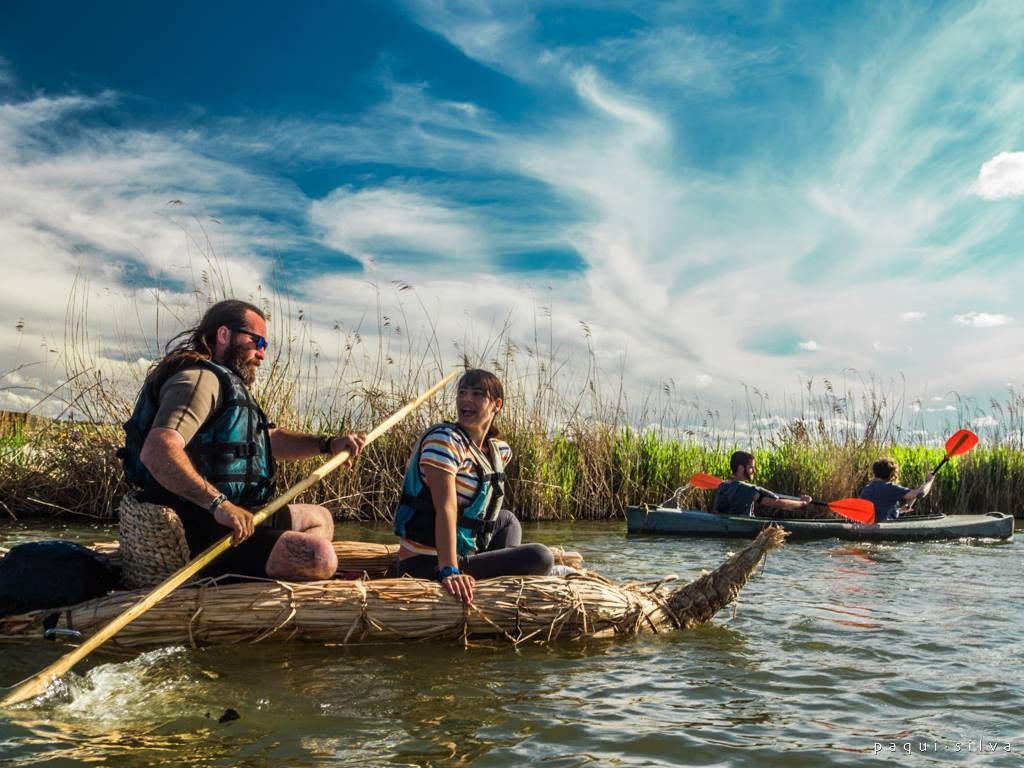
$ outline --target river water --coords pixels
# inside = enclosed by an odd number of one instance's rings
[[[794,543],[770,555],[764,568],[745,588],[735,613],[727,609],[708,626],[686,632],[513,649],[506,646],[469,648],[441,642],[383,644],[341,648],[312,645],[265,645],[194,650],[174,646],[132,657],[98,654],[68,679],[65,694],[0,714],[0,765],[375,766],[379,765],[572,766],[859,766],[884,760],[909,765],[1024,766],[1024,556],[1024,533],[1019,524],[1014,541],[886,544]],[[674,572],[687,579],[716,566],[741,544],[735,541],[626,537],[624,523],[528,526],[527,539],[578,549],[591,567],[614,579],[654,579]],[[0,685],[10,685],[33,674],[61,655],[62,648],[40,643],[0,648]],[[389,541],[386,529],[339,525],[338,538]],[[75,528],[45,533],[87,542],[112,538],[110,531]],[[0,544],[42,536],[36,531],[0,527]],[[240,719],[218,722],[230,707]]]

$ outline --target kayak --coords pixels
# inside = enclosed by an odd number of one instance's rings
[[[203,645],[298,641],[344,644],[356,642],[440,638],[466,642],[473,637],[520,644],[689,628],[706,622],[736,599],[745,582],[757,571],[768,552],[782,546],[786,533],[772,526],[713,570],[682,586],[673,587],[674,575],[655,582],[616,584],[593,573],[563,576],[509,576],[476,582],[472,606],[463,605],[436,582],[409,578],[373,580],[337,580],[303,583],[264,580],[225,584],[207,578],[178,588],[107,642],[115,647],[140,648],[174,644]],[[70,607],[39,610],[0,618],[0,642],[39,642],[46,633],[86,640],[149,593],[145,590],[115,593]]]
[[[770,524],[778,524],[795,539],[837,538],[860,541],[914,541],[971,538],[1005,539],[1013,537],[1014,517],[1000,512],[971,515],[922,515],[868,525],[837,519],[777,519],[724,515],[695,510],[683,510],[658,507],[637,506],[627,508],[627,529],[629,533],[694,536],[729,537],[753,537]]]

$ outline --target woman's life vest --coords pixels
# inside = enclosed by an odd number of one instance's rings
[[[210,361],[200,360],[194,366],[207,368],[217,375],[220,386],[219,403],[189,443],[185,450],[198,474],[225,494],[228,500],[243,507],[259,506],[269,501],[273,496],[275,468],[269,437],[270,423],[241,378],[229,368]],[[141,448],[152,426],[159,408],[157,397],[162,382],[151,382],[143,386],[130,419],[124,425],[126,444],[117,452],[123,463],[126,480],[143,491],[143,497],[148,501],[173,505],[178,497],[159,485],[141,461]]]
[[[395,532],[398,536],[431,548],[436,548],[435,525],[436,515],[429,487],[423,482],[420,472],[420,460],[422,445],[431,434],[444,430],[460,433],[469,447],[475,461],[479,483],[478,492],[469,505],[459,511],[456,530],[457,555],[461,557],[486,549],[494,532],[497,517],[501,510],[505,491],[504,464],[496,440],[488,440],[490,459],[473,442],[457,423],[445,422],[430,427],[420,438],[406,469],[401,500],[395,515]]]

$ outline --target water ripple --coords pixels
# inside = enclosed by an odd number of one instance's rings
[[[720,766],[862,766],[876,757],[920,765],[979,764],[988,768],[1024,764],[1024,735],[1018,715],[1024,706],[1024,620],[1017,591],[1024,572],[1020,539],[1008,544],[793,544],[774,554],[744,592],[737,609],[694,631],[520,649],[487,646],[465,649],[442,643],[381,644],[356,647],[286,646],[161,650],[130,659],[103,657],[43,702],[10,711],[0,721],[0,763],[13,766],[95,763],[106,765],[375,765]],[[578,546],[589,562],[618,577],[653,579],[672,572],[688,579],[737,549],[737,542],[624,537],[619,526],[530,527],[534,539]],[[0,671],[8,684],[43,667],[55,654],[49,647],[5,649]],[[242,715],[236,722],[217,722],[228,706]]]

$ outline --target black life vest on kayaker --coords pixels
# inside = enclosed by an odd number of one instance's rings
[[[479,483],[478,492],[469,505],[458,513],[456,535],[457,555],[462,556],[486,549],[493,535],[497,518],[501,510],[505,492],[504,464],[496,439],[487,440],[490,455],[489,459],[457,423],[445,422],[430,427],[420,438],[409,462],[404,479],[402,496],[395,517],[395,532],[398,536],[429,547],[436,547],[435,524],[435,511],[429,488],[423,481],[420,472],[421,447],[430,435],[445,430],[458,433],[465,441],[475,461]]]
[[[275,468],[269,437],[270,423],[239,375],[226,367],[210,361],[200,360],[185,367],[201,366],[215,373],[221,386],[218,406],[201,426],[185,450],[198,474],[215,486],[233,503],[246,507],[261,505],[273,496]],[[157,483],[141,460],[141,449],[156,417],[159,406],[157,396],[162,382],[150,382],[143,387],[130,419],[124,424],[127,444],[117,452],[124,466],[126,480],[142,490],[144,499],[152,502],[173,504],[176,497]]]

